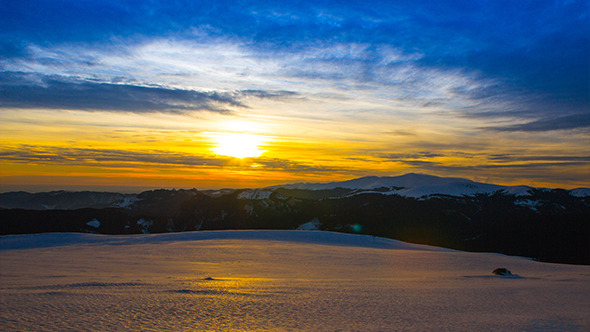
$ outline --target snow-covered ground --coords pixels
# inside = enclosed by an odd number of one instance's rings
[[[313,231],[219,231],[153,235],[111,236],[87,234],[43,234],[0,237],[0,331],[107,330],[161,331],[165,330],[338,331],[487,331],[586,331],[590,329],[590,266],[580,266],[540,263],[521,258],[485,253],[468,253],[406,243],[376,237]],[[518,276],[512,277],[495,276],[491,272],[497,267],[506,267]]]
[[[333,189],[338,188],[355,189],[359,191],[353,194],[366,193],[378,193],[386,195],[398,195],[417,198],[433,195],[470,196],[480,193],[493,193],[499,191],[518,196],[526,196],[530,195],[529,191],[534,188],[527,186],[504,186],[492,184],[476,182],[462,178],[440,177],[430,175],[410,173],[401,176],[389,177],[385,177],[369,176],[346,181],[323,183],[299,183],[280,185],[269,187],[271,189],[277,188],[319,190]],[[579,196],[584,196],[585,192],[583,187],[574,192]],[[383,188],[391,187],[390,191],[371,191],[372,189]]]
[[[237,198],[240,199],[261,200],[268,199],[272,193],[272,191],[267,191],[255,189],[253,190],[246,190],[238,194]]]

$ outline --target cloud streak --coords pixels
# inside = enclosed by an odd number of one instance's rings
[[[558,130],[568,130],[575,129],[590,128],[590,111],[587,112],[575,114],[567,116],[551,117],[542,118],[538,120],[520,124],[511,124],[502,126],[484,127],[487,129],[491,129],[497,131],[502,131],[513,132],[517,131],[530,132],[542,132]]]
[[[253,171],[276,171],[300,173],[324,173],[329,172],[333,173],[340,170],[332,167],[309,164],[284,159],[263,157],[240,159],[222,156],[212,156],[157,150],[144,150],[140,151],[109,149],[81,148],[72,148],[45,146],[22,145],[18,146],[0,148],[0,161],[10,163],[27,164],[108,167],[126,168],[136,166],[164,168],[180,166],[184,167],[227,168],[243,169]]]
[[[233,113],[232,109],[248,108],[240,99],[251,96],[259,98],[279,100],[297,94],[289,91],[275,91],[247,90],[232,92],[208,92],[169,88],[158,86],[146,86],[97,82],[76,78],[52,75],[48,76],[15,72],[2,72],[0,76],[0,108],[30,108],[61,109],[91,111],[117,111],[141,113],[150,112],[161,112],[184,113],[194,111],[208,111],[226,114]]]
[[[470,108],[481,102],[471,97],[472,91],[485,88],[495,82],[478,76],[476,72],[431,67],[419,65],[420,54],[404,52],[390,45],[378,46],[358,43],[320,42],[295,46],[291,49],[262,49],[246,42],[218,37],[200,42],[188,39],[154,39],[138,43],[118,44],[104,50],[87,46],[81,47],[66,45],[49,48],[31,45],[29,57],[4,61],[5,76],[16,76],[20,70],[24,74],[41,76],[42,85],[22,84],[22,78],[9,77],[6,81],[13,80],[13,87],[5,92],[7,100],[3,105],[32,103],[38,99],[46,100],[47,108],[59,107],[59,99],[81,109],[124,109],[138,112],[142,109],[171,111],[206,110],[217,112],[228,112],[233,108],[245,108],[243,97],[254,97],[275,101],[283,101],[295,97],[312,99],[332,103],[334,108],[340,108],[352,101],[373,104],[372,108],[397,112],[410,108],[414,112],[429,112],[433,108]],[[18,99],[22,94],[34,98]],[[79,95],[86,98],[77,98],[71,94]]]
[[[138,77],[141,82],[154,80],[163,85],[164,76],[189,73],[193,82],[216,78],[226,83],[235,79],[241,84],[249,81],[249,86],[229,89],[268,89],[269,79],[292,85],[296,79],[329,82],[323,89],[355,90],[358,86],[369,83],[371,89],[382,88],[374,94],[404,101],[419,100],[425,103],[442,100],[443,105],[458,112],[465,111],[472,115],[482,113],[506,118],[509,110],[514,118],[533,120],[548,119],[558,111],[565,116],[583,113],[590,107],[590,61],[590,25],[588,21],[590,7],[586,1],[521,1],[517,3],[460,1],[438,6],[429,1],[374,2],[362,5],[345,2],[335,6],[329,2],[305,1],[297,4],[254,1],[239,4],[223,1],[203,5],[192,1],[138,3],[106,0],[99,3],[54,2],[41,0],[34,3],[12,1],[0,10],[1,49],[7,60],[2,64],[11,71],[14,66],[46,71],[50,68],[88,65],[82,72],[103,75],[143,76],[142,70],[156,73],[158,77]]]
[[[217,167],[221,172],[229,167],[250,167],[305,176],[316,172],[332,178],[374,168],[381,172],[419,169],[447,175],[522,172],[537,177],[577,171],[587,165],[585,144],[590,135],[590,2],[582,0],[558,1],[456,1],[441,3],[420,0],[341,2],[304,0],[300,2],[236,1],[70,1],[10,1],[0,7],[0,128],[9,139],[5,146],[20,146],[21,152],[3,149],[5,161],[19,163],[28,161],[84,165],[85,157],[97,166],[108,163],[124,165],[145,163],[159,167]],[[196,140],[241,130],[274,138],[265,156],[237,163],[210,155],[209,146]],[[132,142],[139,151],[33,148],[51,141],[62,147],[74,142],[96,147],[111,146],[99,139],[114,139],[103,130],[126,129],[131,121],[143,136]],[[173,135],[164,140],[152,132],[159,129],[200,131],[203,135]],[[158,152],[145,143],[164,144]],[[173,153],[191,148],[195,155]],[[315,165],[309,160],[321,160],[327,165]],[[231,122],[244,124],[238,130]],[[29,136],[32,127],[39,132]]]
[[[186,154],[155,150],[139,151],[108,149],[74,148],[70,148],[46,146],[38,146],[23,145],[14,147],[5,147],[0,150],[0,160],[7,162],[48,165],[102,166],[117,167],[128,167],[132,164],[138,164],[154,166],[211,166],[220,167],[230,163],[231,158],[214,158],[191,154]]]

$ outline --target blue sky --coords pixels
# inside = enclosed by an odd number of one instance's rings
[[[296,123],[299,129],[285,127],[289,139],[315,137],[316,141],[375,142],[357,148],[338,158],[397,161],[393,167],[376,170],[380,174],[416,171],[484,179],[491,169],[506,168],[522,182],[547,183],[571,185],[587,183],[589,162],[590,94],[590,3],[586,1],[312,1],[283,2],[249,1],[5,1],[0,9],[0,111],[7,127],[21,125],[26,121],[16,115],[44,111],[66,120],[73,113],[165,115],[204,118],[214,127],[213,117],[224,116],[270,127]],[[50,148],[50,143],[28,142],[14,133],[9,136],[13,151],[32,146]],[[325,167],[320,160],[311,165],[311,159],[281,154],[281,162]],[[349,167],[342,177],[363,175],[362,164]],[[398,145],[370,137],[371,132],[396,137]],[[285,140],[279,133],[265,133],[276,141]],[[508,182],[498,171],[491,180]],[[389,122],[391,130],[382,129]]]

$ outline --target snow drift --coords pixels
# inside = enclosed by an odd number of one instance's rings
[[[590,267],[542,263],[496,254],[457,252],[367,236],[310,231],[226,231],[126,236],[112,236],[85,234],[44,234],[1,237],[0,302],[0,330],[112,330],[170,330],[329,331],[339,330],[386,331],[442,330],[465,331],[499,330],[503,331],[588,330],[590,326]],[[511,270],[518,278],[492,274],[499,267]]]

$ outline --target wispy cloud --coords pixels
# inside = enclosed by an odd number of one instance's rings
[[[566,130],[586,128],[590,128],[590,110],[584,113],[580,113],[566,116],[551,117],[551,116],[525,123],[517,124],[509,124],[501,126],[486,127],[490,129],[498,131],[513,131],[536,132],[543,132],[557,130]]]
[[[139,165],[145,167],[166,168],[176,166],[190,167],[219,168],[219,167],[241,169],[252,171],[276,171],[298,173],[320,173],[344,171],[331,167],[277,158],[262,157],[239,159],[229,157],[175,152],[162,150],[127,150],[92,148],[72,148],[48,146],[18,145],[20,146],[4,147],[0,148],[0,161],[21,164],[83,166],[108,167],[131,167]]]
[[[264,169],[268,169],[296,173],[305,173],[309,174],[326,173],[332,173],[347,172],[347,170],[335,167],[304,163],[295,161],[276,158],[262,157],[257,158],[252,158],[251,160],[254,164],[263,166]]]
[[[232,108],[248,108],[240,99],[248,96],[271,99],[280,99],[295,95],[295,92],[281,91],[247,90],[232,92],[199,91],[184,89],[168,88],[160,86],[145,86],[126,83],[122,84],[101,82],[85,79],[53,75],[48,76],[16,72],[1,72],[0,77],[0,108],[33,108],[99,111],[148,112],[169,112],[180,113],[204,110],[227,114],[232,113]]]
[[[243,97],[255,97],[263,99],[282,100],[292,97],[297,97],[298,93],[291,91],[279,90],[275,91],[253,90],[242,90],[236,92],[236,95]]]
[[[107,149],[77,148],[71,148],[47,146],[38,146],[23,145],[12,147],[3,147],[0,151],[0,160],[11,162],[36,164],[45,165],[53,164],[55,165],[64,164],[72,166],[89,166],[128,167],[132,164],[140,164],[152,166],[169,166],[173,165],[180,166],[223,166],[230,163],[231,158],[215,158],[198,155],[165,151],[151,150],[138,151]]]
[[[142,3],[109,0],[98,3],[56,3],[52,1],[12,2],[0,11],[4,56],[1,66],[12,71],[27,70],[59,75],[120,76],[182,89],[223,91],[244,89],[281,90],[286,86],[300,93],[341,91],[348,90],[357,93],[362,84],[374,91],[370,97],[360,94],[358,98],[405,101],[440,102],[447,111],[465,110],[471,114],[501,114],[513,100],[513,115],[521,119],[538,120],[528,116],[532,113],[556,114],[557,110],[539,107],[553,101],[564,116],[578,113],[589,108],[590,32],[590,9],[587,1],[521,1],[509,4],[501,2],[453,2],[440,6],[428,1],[371,2],[361,5],[346,2],[335,6],[330,3],[307,1],[298,4],[278,2],[254,1],[239,4],[217,1],[206,6],[192,1],[179,1],[172,4],[160,0]]]
[[[488,156],[488,159],[494,162],[510,162],[533,161],[542,161],[551,162],[555,161],[562,162],[590,162],[590,156],[565,155],[545,156],[547,155],[533,156],[529,156],[506,154],[500,154],[498,155],[492,155]]]
[[[218,37],[198,42],[188,39],[157,39],[118,44],[104,49],[87,46],[58,45],[51,48],[29,45],[29,57],[3,61],[4,70],[45,76],[44,89],[39,89],[39,97],[46,99],[50,109],[53,105],[51,96],[70,97],[67,93],[71,87],[90,95],[76,106],[85,109],[92,107],[131,109],[135,103],[142,109],[170,110],[203,109],[227,113],[229,107],[245,107],[238,97],[246,95],[274,100],[297,96],[333,103],[335,108],[345,107],[347,100],[372,104],[376,109],[388,109],[394,112],[410,108],[415,112],[431,112],[434,105],[438,109],[453,109],[473,107],[481,102],[472,98],[472,91],[494,84],[493,80],[486,79],[474,72],[425,66],[419,64],[421,53],[403,51],[391,46],[375,46],[370,44],[331,42],[302,43],[290,49],[263,49],[244,41]],[[30,85],[18,86],[24,93],[32,96],[35,92],[26,90]],[[112,105],[94,95],[109,95]],[[115,90],[120,92],[119,99],[111,97]]]
[[[416,153],[409,153],[403,154],[399,153],[381,154],[377,156],[379,159],[388,160],[392,160],[397,161],[395,160],[415,159],[432,158],[444,156],[443,154],[430,152],[420,152]]]
[[[456,1],[441,3],[420,0],[372,1],[360,3],[305,0],[300,2],[237,1],[130,1],[108,0],[91,2],[38,0],[5,2],[0,8],[0,113],[15,145],[27,142],[34,147],[44,135],[26,138],[27,126],[49,130],[36,113],[64,130],[52,135],[61,147],[77,139],[80,125],[101,130],[96,124],[118,111],[117,117],[138,120],[135,127],[223,132],[227,114],[258,126],[262,133],[280,139],[315,142],[297,151],[280,150],[284,159],[263,158],[241,163],[246,167],[298,173],[339,174],[346,160],[356,164],[347,174],[377,165],[381,171],[407,169],[447,173],[451,175],[514,172],[530,177],[555,176],[587,166],[583,146],[590,132],[590,4],[583,0],[559,1]],[[200,144],[195,155],[145,149],[132,152],[44,149],[23,146],[2,156],[15,163],[29,161],[83,164],[83,156],[97,164],[111,162],[203,166],[205,162],[221,169],[227,166],[221,158],[211,157]],[[322,144],[344,147],[338,151],[314,148]],[[87,112],[108,111],[107,116],[95,116]],[[164,147],[160,150],[181,150],[187,146]],[[313,159],[325,161],[325,166],[308,162]],[[74,110],[83,112],[57,112],[53,110]]]
[[[535,169],[568,166],[590,167],[590,156],[570,155],[557,155],[553,156],[543,155],[488,154],[483,153],[475,154],[468,154],[461,152],[438,153],[424,152],[412,154],[383,154],[374,156],[379,159],[377,160],[397,163],[417,168],[423,171],[437,172],[478,171],[502,169],[527,169],[531,171]]]

